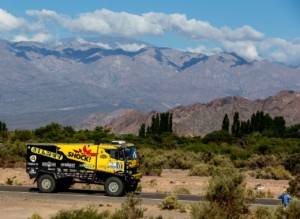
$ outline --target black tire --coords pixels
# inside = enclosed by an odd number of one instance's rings
[[[133,194],[136,190],[138,186],[138,184],[139,183],[136,182],[132,183],[133,184],[127,186],[126,188],[126,192],[129,193],[133,192]]]
[[[38,179],[37,183],[39,191],[39,192],[44,193],[52,193],[56,190],[57,184],[57,183],[53,176],[48,174],[42,174]]]
[[[58,179],[57,186],[56,190],[59,191],[65,191],[69,189],[72,184],[73,186],[73,178],[63,178],[59,180]]]
[[[109,177],[105,182],[104,188],[107,195],[110,196],[122,196],[124,193],[124,184],[122,180],[120,178],[116,177]]]

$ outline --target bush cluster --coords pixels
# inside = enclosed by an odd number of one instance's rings
[[[290,172],[286,170],[285,169],[283,166],[278,166],[276,167],[267,167],[262,170],[257,170],[257,173],[256,178],[263,179],[267,179],[284,180],[290,180],[293,178]]]
[[[183,203],[179,202],[178,197],[176,194],[170,194],[166,196],[159,205],[159,208],[163,210],[178,210],[183,213],[184,212],[186,212],[186,209]]]

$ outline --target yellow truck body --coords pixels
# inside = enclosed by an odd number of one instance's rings
[[[110,196],[121,196],[127,191],[134,192],[142,176],[139,170],[140,162],[134,145],[123,142],[121,144],[114,142],[111,144],[102,144],[96,145],[88,143],[84,144],[46,143],[48,144],[38,143],[33,143],[27,144],[27,155],[26,170],[31,178],[35,178],[40,192],[53,192],[70,187],[74,182],[79,182],[104,185],[105,193]]]

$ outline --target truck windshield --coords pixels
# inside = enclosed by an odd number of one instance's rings
[[[106,150],[105,149],[106,153],[110,154],[110,157],[118,160],[124,160],[124,155],[123,150],[117,149],[119,150],[115,150],[111,149],[113,150]]]
[[[125,148],[125,153],[126,157],[130,160],[133,160],[138,158],[136,150],[134,146],[129,147]]]

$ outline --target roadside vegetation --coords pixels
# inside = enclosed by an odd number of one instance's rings
[[[286,218],[293,219],[300,218],[300,201],[297,199],[293,199],[285,209],[281,206],[274,208],[258,206],[251,208],[247,205],[251,199],[248,198],[244,180],[246,176],[236,168],[227,168],[224,170],[215,172],[211,178],[206,193],[206,202],[201,202],[190,204],[184,204],[178,200],[177,194],[170,194],[165,197],[157,207],[162,211],[176,211],[182,213],[184,218],[188,217],[192,219],[248,219],[254,219],[258,218],[265,219],[277,219]],[[108,210],[102,210],[94,206],[90,206],[72,210],[61,210],[50,218],[53,219],[85,219],[83,218],[98,219],[104,218],[111,219],[123,219],[152,218],[164,218],[160,215],[155,217],[150,213],[146,215],[147,209],[142,204],[142,199],[138,198],[135,194],[129,193],[120,208],[116,209],[112,212]],[[43,217],[37,213],[35,213],[28,219],[42,219]]]
[[[174,134],[172,128],[173,122],[171,113],[161,113],[152,117],[152,123],[148,126],[142,123],[138,135],[133,134],[120,136],[115,136],[109,128],[97,127],[92,130],[76,130],[70,126],[63,126],[56,123],[52,123],[34,130],[21,130],[9,131],[5,123],[0,121],[0,163],[0,167],[24,167],[26,151],[26,143],[33,142],[64,142],[69,143],[92,142],[110,142],[113,140],[123,140],[133,143],[137,146],[142,162],[141,169],[144,175],[153,175],[160,176],[162,169],[188,169],[191,176],[213,176],[215,172],[222,171],[227,168],[236,168],[240,171],[245,172],[256,178],[280,180],[279,179],[291,180],[290,187],[290,192],[295,189],[295,194],[299,194],[300,187],[294,179],[300,179],[298,175],[300,168],[300,124],[286,127],[284,117],[279,117],[271,118],[268,114],[258,111],[252,115],[250,120],[244,121],[240,121],[238,112],[235,113],[233,118],[229,118],[225,113],[224,118],[219,130],[214,131],[202,137],[185,137]]]

